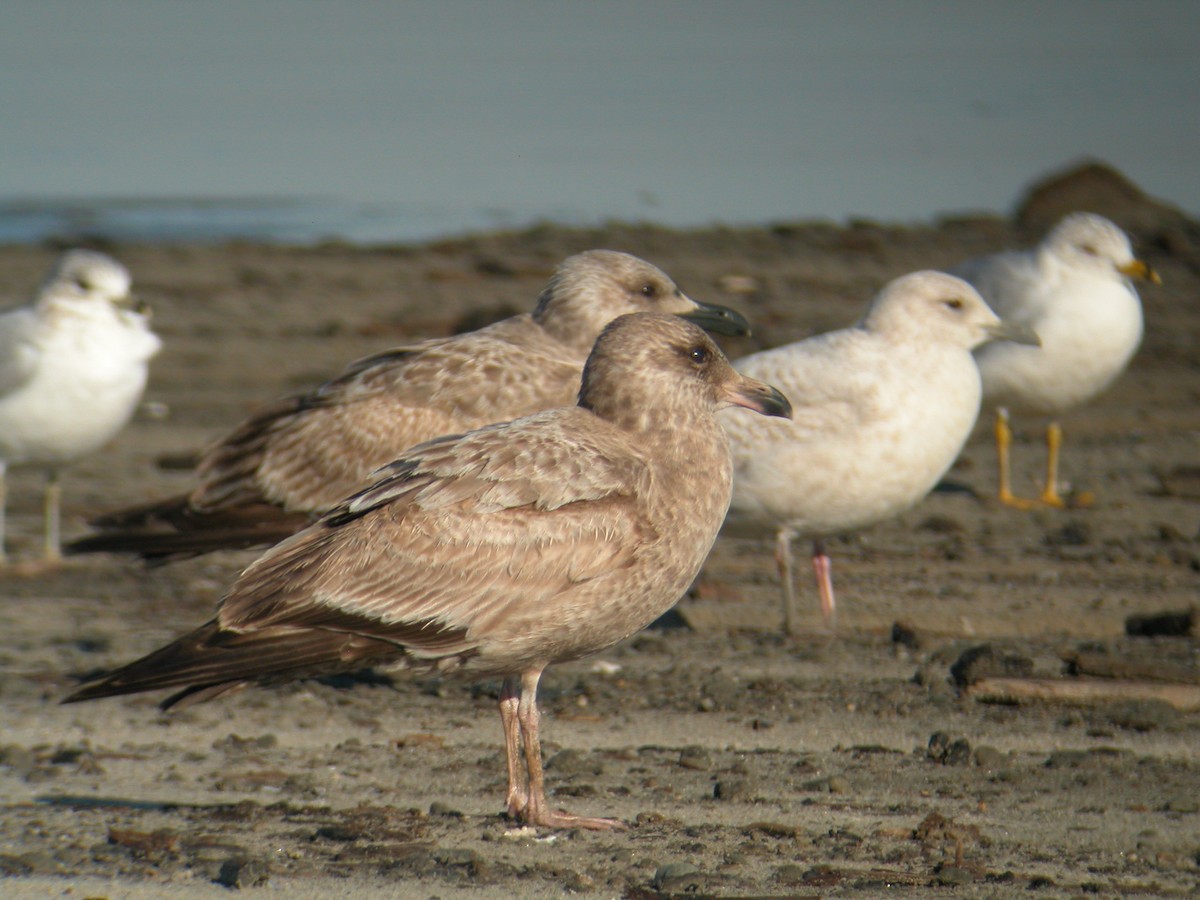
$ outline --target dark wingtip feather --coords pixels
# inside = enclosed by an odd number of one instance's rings
[[[219,632],[215,620],[209,622],[177,640],[94,681],[84,684],[59,701],[65,704],[192,684],[197,681],[197,668],[206,660],[209,641]]]
[[[133,554],[149,562],[163,562],[192,557],[219,550],[238,550],[272,545],[288,537],[309,524],[310,516],[302,513],[287,513],[264,504],[250,508],[211,514],[191,513],[178,515],[170,521],[149,520],[139,523],[118,524],[66,544],[63,552],[68,555],[99,553]]]
[[[244,632],[222,629],[215,619],[175,641],[68,694],[61,703],[71,703],[169,688],[184,688],[164,701],[161,708],[188,705],[214,698],[249,683],[280,681],[361,668],[378,660],[394,658],[402,652],[395,642],[358,634],[321,628],[271,627]]]

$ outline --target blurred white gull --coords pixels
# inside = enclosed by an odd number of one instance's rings
[[[1103,216],[1076,212],[1064,218],[1035,249],[976,258],[957,266],[954,272],[972,283],[1000,316],[1032,328],[1041,338],[1041,348],[996,344],[983,347],[976,353],[983,381],[985,407],[996,409],[995,435],[999,461],[999,500],[1023,509],[1035,502],[1013,496],[1008,455],[1012,437],[1008,422],[1008,411],[1053,416],[1047,428],[1048,461],[1046,479],[1039,500],[1057,508],[1066,505],[1058,490],[1058,464],[1062,433],[1057,416],[1084,403],[1108,387],[1124,370],[1139,346],[1143,332],[1142,308],[1131,278],[1160,283],[1157,273],[1134,256],[1128,236]],[[1087,504],[1086,494],[1075,500]]]
[[[793,402],[793,421],[768,421],[759,417],[721,417],[732,442],[735,485],[728,526],[733,533],[751,525],[777,529],[777,558],[783,592],[785,629],[795,634],[799,619],[793,583],[791,543],[795,537],[813,538],[813,561],[824,618],[831,624],[835,610],[830,561],[821,539],[882,521],[912,507],[932,489],[957,457],[978,416],[981,396],[980,376],[971,349],[994,338],[1036,343],[1036,336],[1026,329],[1000,320],[967,282],[939,272],[922,271],[896,279],[882,289],[857,325],[747,356],[734,364],[740,372],[776,385]]]
[[[122,429],[138,405],[147,380],[148,363],[162,345],[130,294],[130,277],[123,265],[101,253],[73,249],[60,257],[31,304],[0,313],[0,563],[4,562],[5,478],[8,466],[30,466],[46,470],[44,553],[48,561],[59,558],[60,468],[100,448]]]

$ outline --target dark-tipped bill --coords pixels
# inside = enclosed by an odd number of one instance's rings
[[[1162,285],[1161,278],[1155,270],[1146,263],[1140,259],[1136,259],[1131,262],[1122,266],[1117,267],[1120,272],[1128,277],[1141,280],[1145,280],[1157,285]]]
[[[792,407],[785,395],[777,389],[765,383],[742,375],[740,380],[730,385],[724,393],[724,399],[731,403],[754,411],[764,415],[792,419]]]
[[[696,310],[678,314],[683,318],[689,320],[709,332],[727,336],[745,336],[751,333],[750,324],[740,313],[723,306],[695,302],[697,306]]]
[[[994,325],[987,326],[985,330],[992,340],[1005,340],[1020,344],[1041,347],[1041,339],[1034,330],[1025,325],[1013,322],[1002,321]]]

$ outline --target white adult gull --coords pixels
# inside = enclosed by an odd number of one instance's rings
[[[1015,496],[1011,486],[1009,412],[1051,416],[1046,433],[1048,451],[1046,477],[1039,501],[1059,508],[1066,504],[1059,492],[1058,470],[1062,431],[1057,417],[1100,394],[1124,371],[1140,344],[1143,332],[1142,307],[1131,278],[1161,283],[1154,270],[1134,255],[1127,235],[1111,221],[1093,213],[1074,213],[1064,218],[1035,249],[975,258],[956,267],[955,273],[970,281],[1000,316],[1034,329],[1042,340],[1039,348],[992,343],[976,351],[983,382],[984,406],[996,410],[995,433],[999,464],[999,499],[1005,504],[1026,509],[1035,502]]]
[[[6,471],[9,466],[29,466],[45,470],[47,477],[44,499],[44,554],[47,560],[56,560],[60,553],[60,469],[106,444],[125,426],[140,401],[148,377],[148,362],[162,346],[130,291],[131,279],[125,267],[105,254],[74,249],[61,256],[30,304],[0,313],[0,563],[4,562]]]
[[[882,289],[857,325],[744,357],[734,364],[740,372],[779,386],[794,404],[793,421],[769,421],[723,415],[733,454],[735,485],[729,520],[730,532],[766,525],[776,530],[776,558],[781,579],[785,630],[794,634],[800,625],[793,580],[791,543],[797,537],[813,538],[813,562],[823,616],[831,624],[835,610],[830,561],[822,539],[888,519],[913,506],[931,490],[955,460],[978,418],[981,393],[980,377],[971,349],[996,338],[1036,344],[1036,338],[1027,328],[1001,321],[969,284],[941,272],[922,271],[896,279]]]
[[[621,317],[604,329],[587,361],[577,404],[412,447],[381,473],[381,480],[335,507],[318,522],[278,545],[245,570],[224,598],[215,618],[171,644],[70,694],[66,702],[172,687],[184,687],[163,706],[215,697],[250,682],[274,682],[370,665],[503,678],[500,706],[508,768],[507,813],[531,826],[619,828],[616,820],[580,817],[549,808],[544,791],[536,691],[545,666],[600,651],[640,630],[675,603],[695,577],[721,526],[731,495],[729,444],[715,414],[726,405],[742,406],[767,415],[788,415],[788,402],[776,389],[735,372],[705,332],[678,317],[644,313]]]

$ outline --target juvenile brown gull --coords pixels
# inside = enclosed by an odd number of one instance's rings
[[[679,314],[709,329],[735,335],[749,330],[745,320],[731,309],[699,303],[684,295],[664,272],[632,254],[594,249],[565,259],[544,289],[533,311],[466,334],[405,345],[354,363],[332,381],[264,408],[210,447],[197,466],[198,485],[185,495],[110,514],[94,522],[102,531],[68,546],[68,552],[127,551],[150,559],[275,543],[369,482],[371,474],[416,443],[575,402],[584,361],[602,328],[620,315],[641,311]]]
[[[1058,490],[1058,469],[1062,432],[1057,417],[1104,391],[1125,369],[1140,344],[1143,332],[1142,308],[1131,278],[1160,283],[1159,275],[1134,255],[1127,235],[1109,220],[1091,213],[1073,213],[1062,220],[1035,249],[976,258],[958,266],[954,272],[972,283],[1000,316],[1034,329],[1041,339],[1040,349],[993,343],[976,351],[983,382],[984,406],[996,409],[995,434],[999,464],[999,500],[1009,505],[1027,509],[1034,502],[1015,496],[1011,488],[1009,411],[1053,417],[1047,428],[1047,473],[1039,501],[1058,508],[1066,505]]]
[[[0,312],[0,564],[4,563],[6,471],[9,466],[30,466],[46,470],[47,479],[44,496],[44,557],[53,561],[60,556],[60,469],[106,444],[125,426],[140,401],[148,377],[148,362],[162,346],[130,292],[131,277],[121,263],[101,253],[74,249],[61,256],[29,305]]]
[[[785,629],[793,634],[800,624],[793,582],[791,543],[796,536],[813,538],[813,562],[823,615],[831,623],[835,608],[830,561],[821,539],[885,520],[913,506],[931,490],[957,457],[978,416],[981,390],[979,373],[970,350],[995,338],[1037,342],[1029,330],[1001,321],[967,283],[943,273],[924,271],[900,277],[883,287],[856,326],[747,356],[734,364],[740,372],[777,384],[795,404],[792,422],[772,422],[744,417],[721,416],[731,439],[735,479],[729,531],[765,524],[777,530],[776,558],[782,584]]]
[[[560,827],[614,828],[615,820],[578,817],[550,809],[544,794],[535,691],[546,665],[595,653],[637,632],[670,607],[692,582],[715,538],[731,497],[731,463],[727,440],[715,413],[734,404],[768,415],[788,415],[788,401],[775,389],[735,372],[703,330],[674,316],[640,314],[621,317],[603,331],[586,363],[577,404],[419,445],[388,466],[377,483],[343,502],[314,524],[275,547],[246,569],[225,597],[215,619],[154,653],[72,693],[66,702],[186,685],[162,705],[209,699],[250,682],[278,682],[308,675],[387,665],[480,677],[503,677],[500,704],[508,766],[507,812],[528,824]]]

